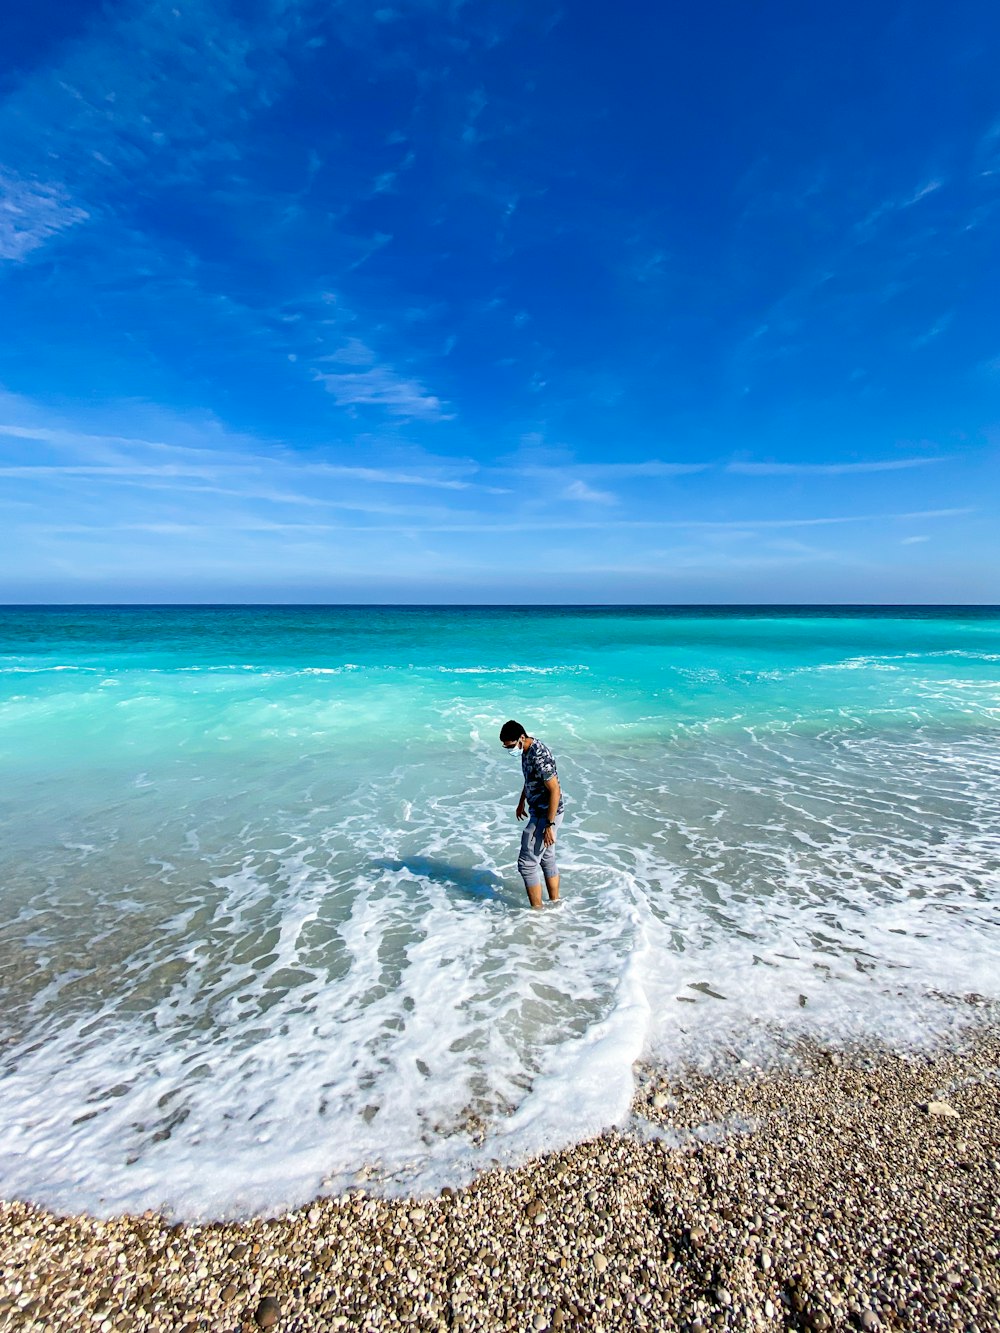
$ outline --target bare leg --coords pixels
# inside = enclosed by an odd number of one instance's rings
[[[542,896],[541,883],[536,885],[526,886],[526,890],[531,908],[535,910],[541,910],[542,906]]]
[[[559,901],[559,886],[560,878],[558,874],[556,876],[546,879],[546,886],[548,893],[549,901],[554,902]]]

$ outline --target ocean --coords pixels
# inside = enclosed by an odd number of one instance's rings
[[[677,1069],[775,1058],[799,1037],[918,1050],[954,1037],[973,1011],[966,998],[1000,996],[1000,617],[997,608],[368,607],[3,608],[0,620],[0,1196],[102,1214],[155,1208],[186,1219],[271,1214],[346,1187],[417,1194],[591,1135],[628,1117],[637,1060]],[[511,717],[554,750],[567,804],[559,846],[563,904],[531,914],[516,872],[520,765],[500,748],[498,728]]]

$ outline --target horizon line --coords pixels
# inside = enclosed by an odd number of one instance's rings
[[[1000,610],[1000,602],[809,602],[789,601],[767,602],[746,601],[614,602],[393,602],[389,601],[287,602],[222,601],[218,602],[137,602],[0,602],[0,611],[25,610],[124,610],[175,609],[179,610],[264,609],[284,610],[295,609],[368,609],[376,607],[386,609],[494,609],[537,610],[568,609],[801,609],[951,609]]]

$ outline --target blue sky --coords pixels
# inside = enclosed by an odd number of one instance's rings
[[[55,5],[41,0],[6,19],[0,91],[0,601],[172,601],[633,602],[1000,601],[997,507],[1000,439],[1000,9],[983,3],[594,4],[571,0],[425,0]]]

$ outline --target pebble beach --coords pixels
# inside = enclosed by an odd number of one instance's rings
[[[0,1329],[183,1331],[386,1329],[464,1330],[767,1329],[959,1330],[980,1333],[1000,1327],[1000,1030],[991,1012],[958,1050],[905,1055],[870,1048],[847,1052],[800,1045],[771,1070],[734,1063],[718,1076],[638,1067],[632,1116],[625,1126],[563,1151],[479,1176],[469,1187],[421,1199],[377,1199],[358,1189],[270,1220],[188,1225],[158,1216],[58,1216],[22,1201],[0,1204]]]

